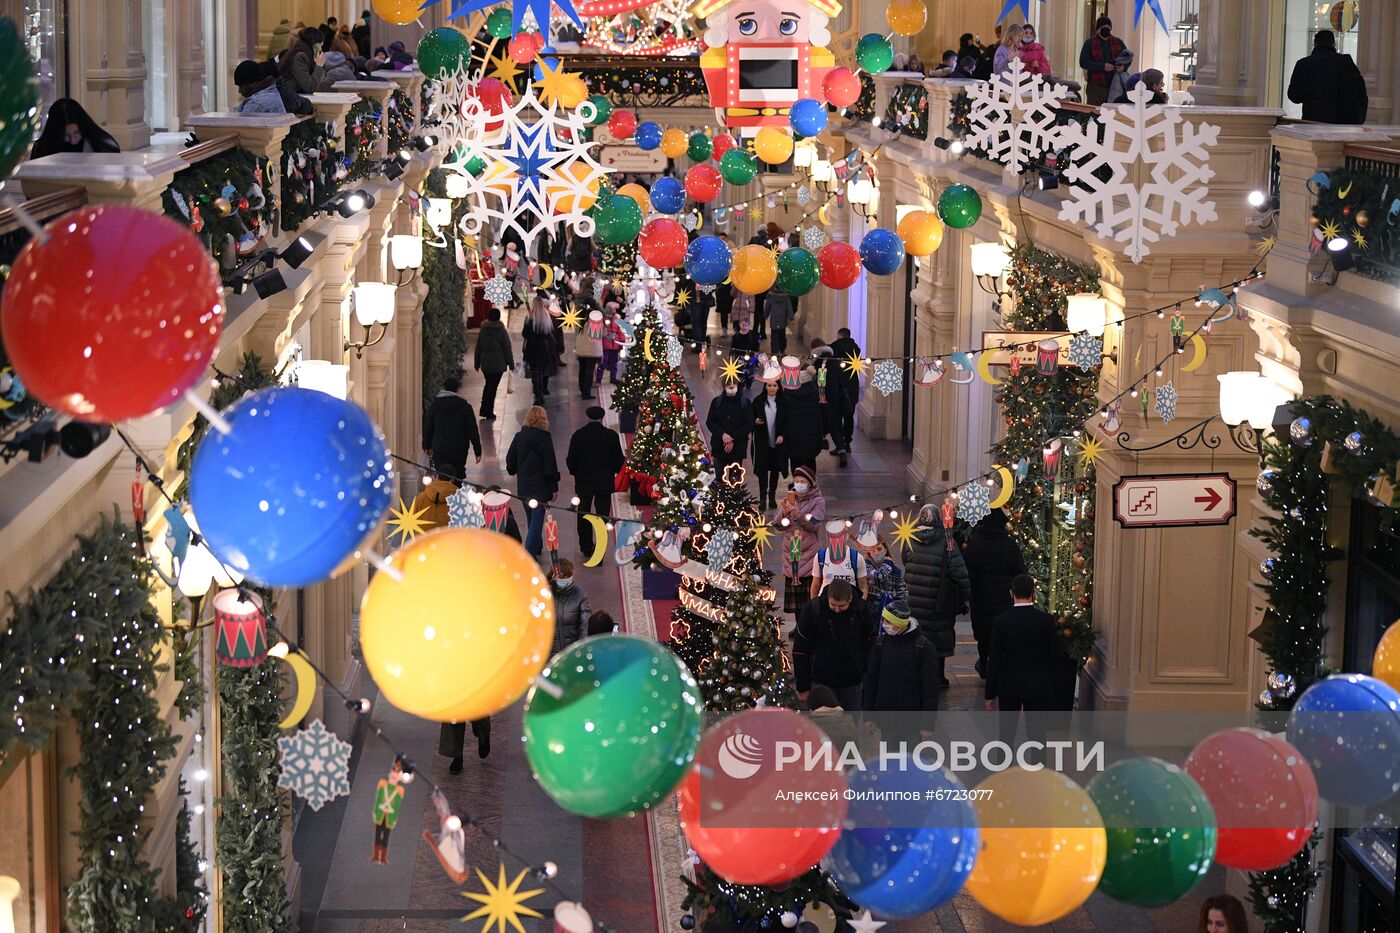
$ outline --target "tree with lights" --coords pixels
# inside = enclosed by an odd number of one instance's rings
[[[649,375],[653,364],[647,361],[641,349],[645,347],[647,340],[662,340],[660,314],[655,306],[649,304],[641,313],[641,320],[634,324],[634,334],[636,342],[631,348],[623,350],[624,358],[624,370],[619,384],[612,394],[612,406],[616,412],[636,413],[648,383]]]
[[[679,368],[671,366],[667,359],[667,338],[656,325],[645,334],[638,328],[638,345],[631,349],[626,377],[632,374],[632,357],[642,355],[646,381],[636,406],[637,424],[622,473],[640,498],[665,499],[659,506],[653,526],[664,530],[679,530],[692,524],[686,518],[694,516],[688,504],[701,488],[700,481],[708,465],[708,454],[701,436],[693,400]]]

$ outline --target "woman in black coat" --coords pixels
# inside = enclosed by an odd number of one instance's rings
[[[514,437],[507,453],[506,464],[507,473],[517,477],[517,491],[524,504],[528,520],[525,547],[537,559],[543,550],[543,530],[547,503],[553,500],[557,494],[560,479],[547,414],[543,408],[537,405],[527,411],[522,428]],[[529,506],[531,501],[537,504],[533,507]]]
[[[544,406],[544,399],[549,393],[549,381],[557,370],[558,362],[554,318],[549,313],[542,298],[537,296],[532,303],[531,310],[522,329],[523,343],[522,356],[531,376],[534,396],[533,405]]]
[[[1013,577],[1027,572],[1022,552],[1007,530],[1007,517],[1001,509],[993,509],[972,530],[964,553],[964,557],[971,583],[971,619],[974,636],[978,645],[978,659],[976,669],[979,675],[985,677],[987,655],[989,651],[993,620],[1013,607],[1010,587]]]
[[[791,468],[806,465],[815,471],[818,454],[825,449],[825,430],[817,387],[810,370],[803,373],[800,386],[796,389],[783,391],[788,407],[784,435],[787,459]]]
[[[42,131],[32,147],[29,158],[35,159],[61,152],[86,152],[115,153],[120,151],[118,144],[112,136],[100,127],[78,102],[70,98],[62,98],[55,101],[49,110]]]
[[[753,469],[758,478],[760,508],[777,509],[776,493],[781,477],[787,474],[785,438],[788,406],[787,399],[777,383],[763,384],[762,391],[751,400],[751,411],[753,418]]]
[[[956,642],[954,627],[957,617],[971,597],[970,579],[960,548],[947,546],[951,540],[941,523],[935,507],[927,505],[920,517],[920,525],[905,555],[904,568],[912,613],[939,656],[938,672],[941,685],[947,686],[944,659],[954,653]],[[939,589],[946,570],[947,578],[943,599],[939,600]]]

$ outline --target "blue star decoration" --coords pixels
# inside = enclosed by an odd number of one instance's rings
[[[1028,21],[1031,17],[1031,13],[1030,8],[1031,0],[1006,0],[1005,4],[996,22],[1000,23],[1004,21],[1012,10],[1018,7],[1023,11],[1023,22]],[[1046,0],[1040,0],[1043,4]],[[1140,5],[1143,0],[1139,0]]]
[[[550,15],[551,0],[511,0],[513,33],[520,32],[527,11],[533,12],[536,23],[542,32],[547,32]],[[458,0],[453,5],[449,18],[462,17],[498,5],[502,0]],[[582,30],[584,25],[574,5],[572,0],[552,0],[556,5]],[[442,0],[427,0],[420,9],[424,10],[437,4]]]
[[[308,727],[290,736],[278,737],[277,742],[281,759],[281,769],[277,785],[303,798],[313,810],[318,811],[331,800],[350,794],[349,769],[351,746],[326,729],[323,723],[318,719],[312,721]]]
[[[1136,0],[1134,19],[1134,25],[1137,29],[1145,5],[1152,10],[1161,25],[1162,29],[1170,35],[1170,31],[1160,4],[1160,0]]]
[[[518,133],[509,136],[510,147],[505,150],[505,159],[515,168],[517,175],[517,184],[522,193],[522,199],[542,207],[537,198],[541,191],[542,171],[553,164],[558,155],[553,138],[545,123],[542,121],[531,126],[522,126]]]

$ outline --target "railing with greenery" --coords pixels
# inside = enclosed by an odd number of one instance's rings
[[[347,115],[345,166],[347,170],[346,181],[352,182],[361,180],[369,176],[377,164],[376,143],[384,132],[381,114],[374,99],[363,98],[352,106]]]
[[[200,238],[223,270],[237,267],[241,258],[256,251],[272,230],[271,220],[277,207],[269,176],[270,160],[239,147],[235,136],[223,136],[187,149],[181,154],[190,166],[178,172],[162,196],[164,214],[188,227]]]
[[[1400,244],[1397,240],[1397,228],[1400,224],[1400,150],[1348,144],[1345,149],[1344,167],[1327,173],[1325,182],[1316,179],[1311,187],[1317,192],[1312,221],[1314,229],[1324,245],[1339,237],[1348,240],[1356,272],[1370,278],[1400,284]]]
[[[950,116],[947,130],[951,138],[965,140],[972,130],[971,119],[972,102],[968,93],[962,92],[952,98],[949,110]],[[1075,123],[1085,127],[1099,112],[1097,107],[1066,100],[1056,110],[1056,125],[1061,126]],[[1065,166],[1076,161],[1076,147],[1068,146],[1056,152],[1054,161],[1062,173]],[[980,148],[970,147],[965,150],[966,154],[1005,165],[1004,160],[990,157]],[[1106,180],[1111,173],[1111,169],[1103,167],[1095,171],[1095,176]]]
[[[407,93],[401,89],[395,89],[387,100],[387,135],[389,152],[394,154],[408,144],[416,129],[416,123],[411,99]]]
[[[281,226],[284,231],[294,232],[322,205],[338,192],[337,168],[341,167],[340,144],[332,123],[306,119],[292,127],[282,145],[282,206]]]
[[[581,72],[591,94],[604,95],[617,107],[708,106],[708,93],[697,59],[639,61],[627,58],[601,56],[572,58],[569,63],[570,69]]]
[[[874,79],[868,73],[862,72],[858,75],[861,83],[861,92],[858,98],[848,109],[847,114],[851,119],[868,122],[873,119],[875,112],[876,87]]]
[[[928,97],[927,90],[919,79],[903,83],[894,88],[883,117],[883,124],[886,129],[898,132],[903,135],[922,140],[927,138],[928,128]]]

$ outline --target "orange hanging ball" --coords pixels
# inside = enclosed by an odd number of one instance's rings
[[[922,257],[930,255],[940,247],[944,237],[945,225],[935,214],[921,210],[915,210],[908,213],[897,225],[897,233],[909,255]]]
[[[769,290],[775,282],[778,270],[775,256],[771,250],[761,245],[748,244],[735,251],[730,276],[732,284],[745,294],[757,295]]]
[[[661,149],[668,158],[679,158],[687,152],[689,143],[687,134],[683,130],[676,128],[671,128],[664,132],[661,143]]]
[[[406,25],[414,22],[418,19],[421,0],[373,0],[372,5],[374,13],[387,22],[396,25]]]

